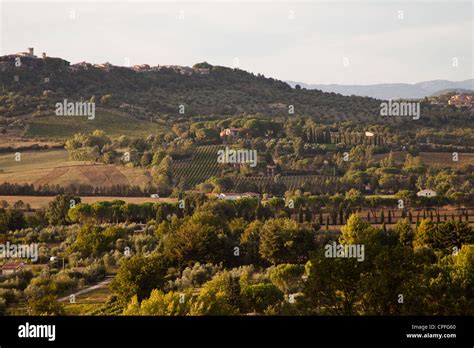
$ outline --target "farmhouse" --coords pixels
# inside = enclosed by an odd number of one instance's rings
[[[223,193],[215,194],[215,197],[226,200],[236,200],[246,198],[258,198],[259,196],[259,194],[251,192],[240,193],[236,193],[230,192],[228,193]]]
[[[1,269],[2,271],[2,275],[7,275],[12,274],[24,268],[24,263],[22,262],[8,262],[4,264],[3,264]]]
[[[418,192],[417,191],[417,196],[420,197],[435,197],[437,195],[435,191],[428,189],[424,189],[426,190],[422,190]]]
[[[241,128],[226,128],[220,132],[220,137],[222,138],[227,137],[234,141],[238,140],[240,137],[243,129]]]

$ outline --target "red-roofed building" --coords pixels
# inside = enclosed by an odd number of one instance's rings
[[[12,274],[24,268],[24,263],[22,262],[7,262],[2,265],[2,275],[7,275]]]
[[[220,132],[220,137],[223,138],[227,138],[234,141],[238,140],[240,137],[243,129],[241,128],[226,128]]]

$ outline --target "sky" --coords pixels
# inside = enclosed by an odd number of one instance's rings
[[[206,61],[214,65],[235,66],[248,71],[279,79],[318,84],[340,84],[411,83],[439,79],[458,81],[473,78],[474,34],[474,1],[368,1],[332,2],[310,1],[158,1],[84,1],[80,2],[50,1],[19,2],[15,0],[0,0],[0,55],[26,51],[27,47],[34,47],[36,55],[46,51],[48,56],[64,58],[72,63],[84,61],[95,63],[109,62],[116,65],[138,64],[191,66],[196,63]]]

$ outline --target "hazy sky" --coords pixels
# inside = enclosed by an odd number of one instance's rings
[[[24,51],[29,47],[34,47],[36,53],[46,52],[50,56],[63,58],[73,63],[84,61],[95,63],[109,62],[119,65],[148,63],[152,65],[163,64],[190,65],[204,61],[217,65],[233,66],[237,57],[240,68],[274,78],[312,83],[362,84],[390,82],[417,82],[436,79],[463,80],[473,77],[474,34],[473,23],[473,1],[403,2],[258,2],[254,1],[240,2],[233,1],[155,2],[19,2],[2,0],[0,17],[0,55]]]

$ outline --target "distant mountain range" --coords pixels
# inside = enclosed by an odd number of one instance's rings
[[[421,82],[415,84],[399,83],[394,83],[367,85],[349,85],[327,84],[308,84],[292,81],[285,81],[292,87],[299,85],[303,88],[320,90],[324,92],[332,92],[348,96],[353,95],[358,96],[371,97],[379,99],[415,98],[421,98],[434,95],[439,95],[453,91],[466,93],[474,91],[474,78],[462,81],[437,80]]]

